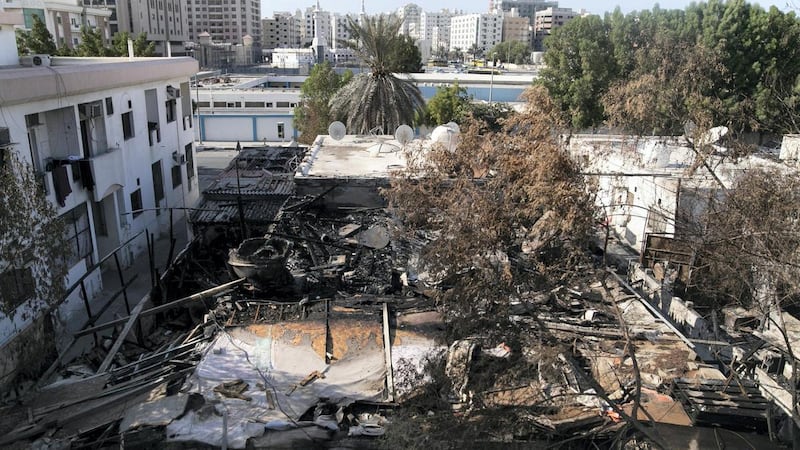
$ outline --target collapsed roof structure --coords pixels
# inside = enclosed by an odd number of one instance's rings
[[[612,270],[579,286],[561,286],[550,291],[521,293],[505,319],[473,336],[448,342],[446,314],[429,295],[441,287],[417,266],[417,254],[429,237],[404,234],[380,202],[377,192],[398,165],[398,150],[370,149],[374,142],[332,143],[321,138],[305,157],[300,148],[244,148],[209,190],[191,220],[198,239],[181,253],[150,295],[126,317],[79,331],[81,335],[99,333],[107,344],[60,368],[58,380],[42,379],[36,394],[2,411],[0,446],[21,442],[79,447],[306,448],[331,441],[363,448],[376,447],[380,435],[396,446],[420,437],[393,433],[391,421],[401,422],[403,408],[423,408],[416,421],[453,419],[458,435],[429,434],[426,438],[472,446],[490,442],[591,443],[603,447],[631,437],[630,430],[657,445],[682,449],[710,438],[729,446],[742,444],[768,446],[778,427],[774,406],[753,383],[706,359],[700,346],[730,347],[729,343],[693,336]],[[737,435],[710,430],[705,425],[733,427]],[[347,154],[356,154],[367,166],[354,164]]]

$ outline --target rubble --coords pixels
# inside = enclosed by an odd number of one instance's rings
[[[477,328],[473,336],[448,335],[455,315],[435,302],[435,293],[447,287],[419,265],[419,251],[432,236],[401,234],[385,209],[374,207],[326,207],[323,193],[305,197],[280,197],[281,208],[267,221],[256,220],[239,230],[236,216],[195,222],[200,237],[177,261],[146,301],[140,302],[127,317],[85,327],[75,337],[99,332],[107,343],[57,371],[64,379],[43,386],[24,402],[3,408],[0,443],[136,448],[162,447],[301,448],[327,441],[354,442],[367,447],[379,441],[399,448],[415,439],[441,439],[465,447],[497,442],[606,444],[631,439],[664,444],[661,427],[746,426],[760,433],[772,429],[771,400],[762,396],[754,383],[731,376],[727,362],[713,363],[700,346],[720,347],[723,342],[699,339],[686,331],[625,280],[601,268],[587,273],[581,281],[546,289],[522,290],[509,301],[508,314]],[[252,171],[248,186],[262,190],[266,183]],[[745,361],[764,348],[757,346],[742,356]],[[275,165],[267,178],[280,173]],[[249,155],[253,161],[273,161]]]

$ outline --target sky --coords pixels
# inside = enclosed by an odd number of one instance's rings
[[[414,3],[423,7],[425,11],[438,11],[444,8],[452,10],[457,9],[470,13],[484,12],[488,11],[489,0],[430,0],[420,1],[398,0],[364,0],[366,12],[372,14],[394,11],[405,4]],[[590,13],[601,14],[607,11],[613,11],[618,4],[625,13],[635,10],[651,9],[656,2],[651,0],[561,0],[558,6],[576,9],[587,9]],[[274,11],[288,11],[293,12],[297,9],[304,9],[316,5],[316,0],[261,0],[261,13],[263,17],[271,17]],[[319,0],[320,5],[323,10],[342,13],[358,13],[361,8],[361,0]],[[749,2],[760,4],[764,9],[774,5],[785,11],[789,10],[788,4],[794,3],[800,11],[800,0],[761,0]],[[690,4],[691,0],[664,0],[657,2],[662,9],[682,9]]]

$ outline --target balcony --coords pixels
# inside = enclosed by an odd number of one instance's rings
[[[124,169],[123,154],[120,148],[112,148],[106,152],[90,158],[91,169],[94,176],[95,185],[93,193],[94,197],[94,201],[100,201],[109,194],[123,186],[125,174]]]

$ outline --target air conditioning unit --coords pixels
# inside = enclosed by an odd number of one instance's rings
[[[173,160],[176,165],[182,165],[186,164],[186,158],[185,154],[178,154],[177,152],[173,152],[172,156]]]
[[[34,55],[29,55],[20,57],[20,64],[27,67],[40,66],[51,66],[51,56],[44,54],[36,54]]]
[[[103,117],[103,109],[101,103],[97,102],[93,103],[90,103],[79,105],[79,112],[83,119],[87,119],[99,117]]]
[[[94,103],[90,105],[88,105],[87,111],[90,118],[102,117],[103,115],[103,109],[101,104],[99,103]]]

